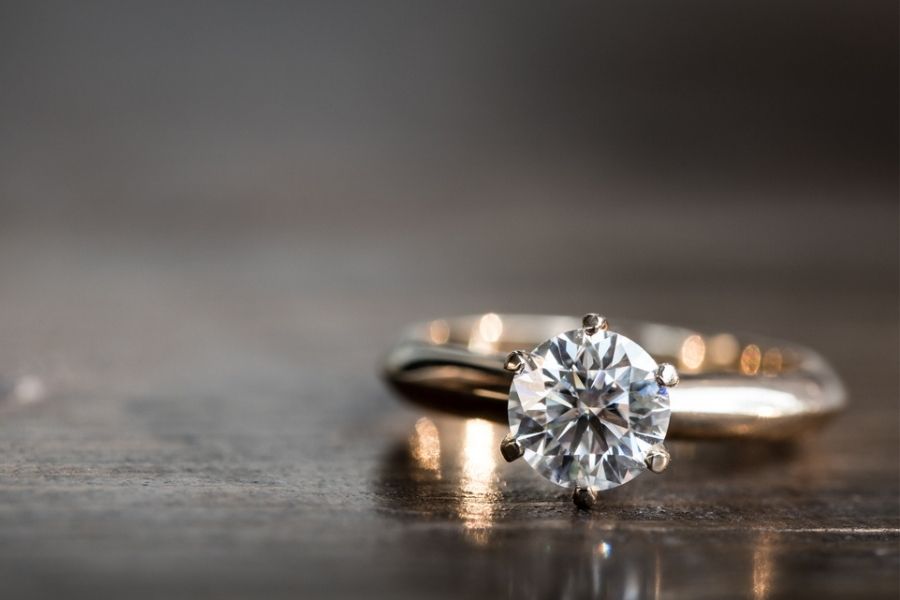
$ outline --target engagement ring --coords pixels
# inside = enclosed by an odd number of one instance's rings
[[[649,323],[620,321],[613,332],[604,317],[593,312],[579,320],[568,317],[488,314],[437,320],[413,326],[389,353],[385,368],[386,379],[404,396],[414,402],[449,412],[507,422],[510,430],[498,449],[508,462],[522,457],[535,471],[558,486],[573,489],[573,500],[579,507],[590,508],[599,493],[624,484],[645,471],[662,472],[671,460],[664,443],[667,438],[737,438],[788,439],[815,428],[844,407],[845,393],[839,378],[824,359],[808,348],[771,339],[720,332],[707,334],[683,328]]]

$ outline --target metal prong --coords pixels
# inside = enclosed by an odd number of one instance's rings
[[[680,378],[676,369],[671,363],[662,363],[659,364],[655,374],[657,383],[664,386],[671,387],[678,385]]]
[[[508,355],[504,363],[504,369],[511,372],[516,373],[521,372],[526,363],[527,354],[523,351],[519,350],[515,350]]]
[[[507,434],[501,442],[500,449],[502,455],[507,462],[512,462],[519,458],[524,454],[524,450],[520,443],[511,434]]]
[[[586,333],[592,335],[602,330],[604,331],[608,329],[608,323],[605,317],[596,313],[588,313],[583,317],[582,322],[583,327]]]
[[[573,496],[573,501],[578,508],[585,510],[589,510],[596,503],[597,497],[596,492],[588,488],[577,486],[574,491]]]
[[[671,461],[670,455],[667,449],[661,444],[659,444],[651,449],[646,458],[646,465],[653,473],[660,473],[668,467]]]

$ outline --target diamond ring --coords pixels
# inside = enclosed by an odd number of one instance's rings
[[[558,486],[572,489],[575,504],[587,509],[596,501],[597,493],[620,486],[646,471],[662,472],[671,460],[664,443],[667,437],[788,439],[823,423],[843,408],[846,394],[838,376],[823,358],[806,347],[760,337],[720,333],[707,334],[683,328],[649,323],[621,321],[613,331],[604,317],[592,312],[579,320],[567,317],[488,314],[437,320],[413,326],[390,351],[385,366],[385,378],[403,396],[416,403],[454,413],[509,423],[510,431],[499,447],[507,462],[522,458],[538,473]]]

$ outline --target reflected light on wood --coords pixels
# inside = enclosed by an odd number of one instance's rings
[[[481,419],[468,419],[465,424],[462,452],[462,471],[459,513],[472,540],[479,544],[487,541],[487,530],[493,525],[493,518],[499,499],[495,478],[497,446],[498,442],[495,436],[493,424]]]
[[[772,532],[763,532],[757,541],[753,555],[752,584],[753,596],[755,600],[763,600],[769,596],[773,574],[773,566],[774,564],[772,559],[773,549]]]
[[[598,544],[595,549],[595,553],[599,556],[605,559],[610,557],[612,552],[612,548],[610,544],[604,541]]]
[[[436,426],[430,419],[423,417],[416,422],[414,430],[410,437],[410,450],[414,461],[419,468],[434,475],[437,479],[441,479],[441,456],[440,437]]]
[[[657,545],[654,549],[655,560],[654,558],[654,591],[653,596],[654,600],[658,600],[661,598],[662,586],[662,574],[660,552],[659,548]]]

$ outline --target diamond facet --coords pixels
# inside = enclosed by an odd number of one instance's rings
[[[657,364],[647,352],[633,341],[617,333],[601,330],[591,333],[578,329],[563,333],[543,343],[526,355],[524,368],[514,376],[509,398],[508,413],[511,435],[524,451],[524,459],[539,473],[557,485],[569,488],[577,486],[600,490],[610,489],[625,483],[647,469],[646,459],[651,450],[664,439],[669,425],[670,412],[667,388],[656,381]]]

